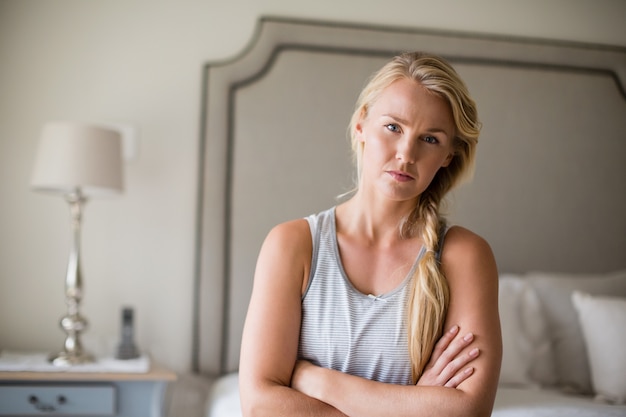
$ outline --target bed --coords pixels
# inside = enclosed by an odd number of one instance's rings
[[[236,383],[241,333],[251,288],[256,258],[263,238],[274,224],[320,211],[337,203],[336,197],[352,187],[353,171],[346,128],[357,96],[370,74],[395,54],[409,50],[425,50],[447,57],[466,81],[477,103],[483,125],[474,180],[455,191],[449,201],[449,219],[482,234],[492,245],[502,276],[514,284],[502,286],[529,301],[527,283],[535,283],[529,309],[541,305],[542,272],[552,284],[565,275],[576,283],[589,281],[592,294],[626,297],[626,255],[626,50],[603,46],[390,27],[379,27],[269,17],[261,19],[253,39],[241,54],[228,61],[206,64],[203,79],[199,164],[193,365],[196,376],[207,382],[208,398],[202,413],[210,417],[240,416]],[[493,416],[625,416],[626,406],[600,402],[592,389],[565,392],[557,377],[556,363],[550,363],[552,375],[529,375],[537,351],[522,358],[506,351],[508,344],[519,351],[519,340],[505,341],[505,360],[512,361],[506,381],[502,379]],[[541,335],[544,358],[554,358],[554,323],[548,323],[541,331],[530,329],[531,336]],[[592,375],[586,355],[570,366],[577,367],[584,361],[588,386]],[[560,293],[572,318],[571,288]],[[608,277],[616,281],[597,292],[594,285]],[[512,320],[528,320],[517,303]]]

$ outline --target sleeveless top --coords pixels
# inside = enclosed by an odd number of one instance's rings
[[[381,382],[408,385],[412,383],[411,363],[408,348],[406,311],[410,287],[410,282],[419,261],[425,251],[424,246],[420,250],[410,271],[401,284],[389,293],[377,296],[361,293],[351,284],[341,264],[336,237],[335,207],[307,218],[313,239],[313,252],[308,286],[302,298],[302,315],[298,356],[323,367]]]

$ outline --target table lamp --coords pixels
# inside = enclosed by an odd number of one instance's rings
[[[122,192],[122,149],[121,136],[117,131],[98,126],[80,123],[54,122],[45,125],[42,132],[31,181],[34,190],[54,193],[62,195],[70,205],[72,238],[65,284],[65,294],[68,313],[60,320],[60,325],[66,334],[64,348],[61,352],[50,357],[51,363],[61,366],[94,362],[94,357],[84,350],[81,343],[80,335],[86,329],[88,322],[79,312],[79,306],[83,297],[83,280],[80,263],[80,250],[81,220],[84,206],[88,198],[115,194]]]

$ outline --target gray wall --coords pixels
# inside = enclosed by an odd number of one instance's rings
[[[187,370],[190,364],[195,202],[201,71],[203,63],[228,58],[240,53],[250,39],[259,15],[273,15],[547,38],[626,46],[626,3],[618,0],[569,0],[510,2],[483,0],[470,2],[405,0],[378,2],[322,0],[311,2],[281,0],[199,1],[66,1],[0,0],[0,349],[58,350],[64,337],[56,322],[65,311],[63,285],[69,242],[69,212],[61,198],[30,192],[29,181],[39,133],[44,122],[57,119],[119,123],[134,126],[139,134],[139,154],[126,165],[126,192],[120,197],[90,201],[85,214],[83,246],[86,295],[83,310],[91,323],[84,342],[98,352],[109,352],[118,340],[120,307],[130,304],[136,308],[138,345],[149,350],[156,359],[177,370]]]

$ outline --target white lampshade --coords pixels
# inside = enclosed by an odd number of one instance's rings
[[[64,193],[69,193],[78,189],[86,196],[106,195],[121,192],[123,188],[122,179],[122,150],[121,135],[117,131],[98,126],[79,123],[59,122],[45,124],[43,129],[32,175],[31,186],[37,190]]]

